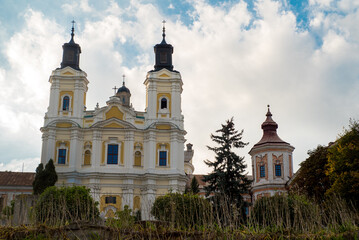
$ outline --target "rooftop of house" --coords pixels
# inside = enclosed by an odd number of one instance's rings
[[[35,173],[33,172],[14,172],[7,171],[3,172],[0,172],[0,186],[32,186],[35,176]]]

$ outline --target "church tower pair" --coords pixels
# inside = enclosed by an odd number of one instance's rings
[[[49,108],[45,115],[44,125],[41,129],[43,136],[41,162],[45,164],[53,158],[59,178],[58,185],[83,185],[89,187],[96,201],[100,202],[100,212],[105,216],[110,217],[127,205],[135,211],[141,211],[142,219],[150,219],[150,208],[156,196],[162,195],[170,191],[183,191],[187,178],[185,172],[189,174],[193,173],[193,166],[190,159],[183,160],[185,153],[184,149],[185,135],[181,105],[181,96],[183,83],[179,72],[173,69],[172,60],[173,46],[166,43],[164,26],[163,28],[162,42],[154,47],[155,55],[155,62],[154,69],[148,72],[144,84],[146,88],[146,111],[137,111],[132,107],[130,90],[124,84],[109,99],[103,107],[97,106],[92,110],[86,110],[86,96],[89,82],[86,74],[80,67],[80,58],[81,48],[74,40],[74,25],[71,34],[71,40],[63,45],[63,54],[61,66],[53,71],[49,80],[51,84]]]

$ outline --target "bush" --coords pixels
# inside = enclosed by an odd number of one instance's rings
[[[83,186],[61,187],[57,187],[53,186],[48,188],[41,194],[39,199],[35,207],[36,220],[40,223],[46,223],[49,225],[53,225],[64,224],[77,221],[90,221],[92,222],[97,220],[99,216],[99,211],[97,207],[98,203],[94,201],[90,195],[90,190]]]
[[[276,226],[278,228],[287,229],[300,230],[300,228],[314,228],[321,221],[315,218],[321,215],[319,213],[319,208],[313,203],[307,200],[304,196],[292,195],[277,195],[275,196],[262,198],[256,201],[251,214],[251,223],[255,225],[263,228]]]
[[[177,227],[184,227],[186,228],[191,227],[202,226],[210,222],[211,216],[212,216],[210,203],[205,199],[197,195],[187,194],[174,193],[170,193],[163,196],[161,196],[156,199],[152,208],[151,213],[157,220],[170,222]]]

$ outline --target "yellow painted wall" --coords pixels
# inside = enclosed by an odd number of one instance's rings
[[[115,195],[109,194],[107,195],[102,195],[100,198],[100,212],[104,211],[105,208],[109,206],[111,206],[115,207],[118,211],[121,210],[122,204],[122,199],[120,195]],[[105,198],[108,197],[116,197],[116,204],[108,203],[107,205],[105,202]]]
[[[115,118],[123,120],[124,118],[124,113],[119,110],[118,107],[114,106],[109,110],[109,111],[105,113],[106,119],[113,118]]]

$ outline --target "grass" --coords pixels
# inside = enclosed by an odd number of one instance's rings
[[[125,212],[119,212],[116,219],[110,219],[105,223],[101,223],[97,220],[89,221],[75,221],[70,224],[54,225],[34,223],[28,226],[12,227],[0,227],[0,239],[355,239],[359,239],[359,214],[355,208],[338,197],[332,197],[319,205],[301,196],[292,196],[277,196],[258,200],[251,211],[251,216],[244,221],[240,219],[241,210],[226,203],[220,204],[224,206],[219,213],[214,209],[205,213],[197,212],[191,207],[191,213],[185,209],[178,209],[171,206],[171,215],[166,222],[150,221],[135,222],[133,218]],[[185,226],[175,220],[185,217],[189,219],[196,219],[204,215],[207,219],[199,225],[193,224],[189,226],[187,220]],[[187,216],[179,216],[186,212]],[[186,209],[186,204],[181,206]],[[196,217],[190,216],[192,214]]]

